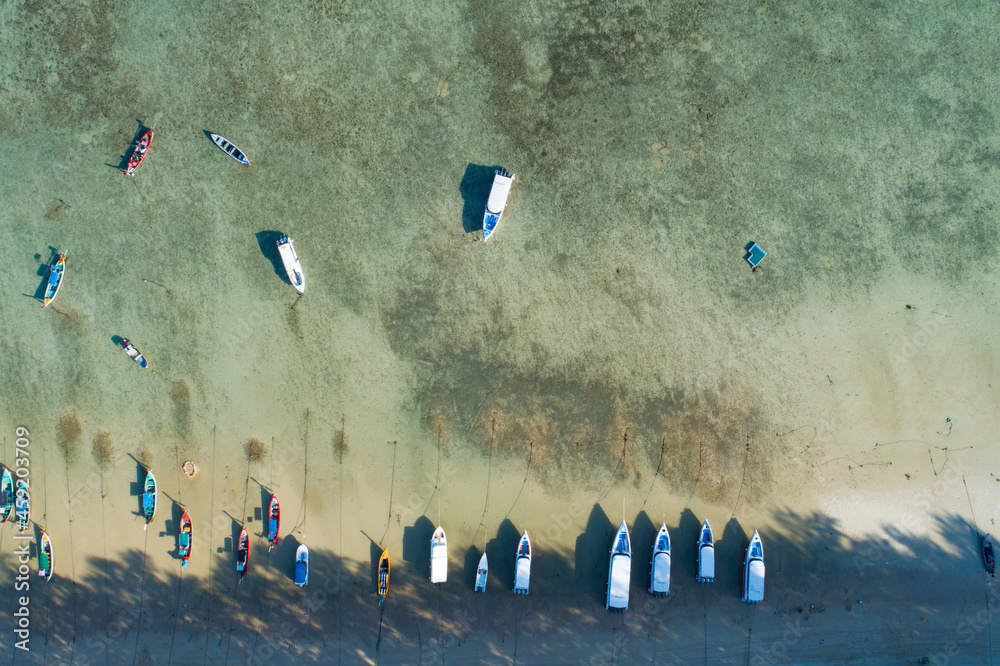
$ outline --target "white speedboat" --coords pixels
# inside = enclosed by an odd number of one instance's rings
[[[290,282],[300,294],[304,293],[305,285],[304,275],[301,264],[294,247],[293,240],[283,233],[277,241],[278,251],[284,265]]]
[[[486,553],[484,552],[480,559],[477,571],[475,586],[475,592],[485,592],[487,583],[488,573],[488,561]]]
[[[446,534],[442,527],[438,526],[433,534],[431,541],[430,574],[430,581],[436,585],[446,582],[447,578],[447,545]]]
[[[702,526],[698,541],[698,549],[697,553],[698,563],[698,569],[697,580],[702,583],[714,581],[715,575],[715,566],[714,537],[711,528],[706,518]]]
[[[669,532],[664,522],[654,542],[651,564],[651,582],[649,592],[654,595],[660,596],[669,594],[671,561],[671,550]]]
[[[484,214],[483,231],[483,240],[487,241],[499,223],[507,202],[515,176],[503,169],[495,171],[495,176]]]
[[[631,548],[629,534],[625,521],[623,520],[615,536],[612,544],[609,568],[606,608],[616,611],[623,611],[628,609],[631,566]]]
[[[302,544],[297,548],[294,576],[294,583],[299,586],[302,587],[308,584],[309,572],[309,552],[306,544]]]
[[[525,595],[529,593],[531,561],[532,556],[530,539],[526,530],[522,535],[516,551],[514,592],[519,595]]]
[[[762,601],[764,597],[765,567],[764,565],[762,543],[757,531],[755,530],[751,538],[747,551],[744,569],[744,584],[743,601],[752,605]]]
[[[246,156],[239,148],[223,137],[214,133],[210,133],[210,137],[217,146],[227,154],[242,164],[250,167],[250,161]]]

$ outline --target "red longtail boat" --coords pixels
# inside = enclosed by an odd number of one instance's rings
[[[146,128],[135,145],[127,163],[125,174],[131,177],[142,162],[148,151],[152,142],[154,133],[153,128]]]

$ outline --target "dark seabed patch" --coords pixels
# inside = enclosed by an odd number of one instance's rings
[[[190,409],[191,403],[190,390],[185,380],[181,379],[172,382],[170,388],[170,395],[173,405],[173,418],[175,427],[179,433],[183,435],[188,433],[190,426]]]
[[[68,462],[73,456],[74,445],[79,438],[82,431],[81,425],[79,420],[75,413],[62,415],[57,427],[56,437],[57,443]]]
[[[101,466],[114,460],[114,449],[109,432],[104,431],[98,431],[94,436],[92,444],[92,455],[95,461]]]

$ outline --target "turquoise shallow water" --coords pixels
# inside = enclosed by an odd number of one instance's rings
[[[128,476],[128,454],[165,467],[177,456],[209,460],[218,427],[224,459],[241,469],[244,439],[314,440],[327,447],[347,421],[365,488],[389,463],[388,441],[409,442],[400,482],[419,489],[434,472],[434,450],[442,432],[453,456],[475,462],[494,446],[518,471],[529,450],[540,484],[555,494],[582,487],[598,497],[609,475],[643,489],[666,452],[662,475],[677,494],[704,465],[709,481],[697,491],[705,502],[741,500],[767,507],[792,445],[770,435],[799,424],[796,413],[839,423],[843,398],[819,393],[821,358],[839,345],[857,345],[887,368],[901,334],[865,335],[864,315],[897,307],[914,293],[938,309],[962,295],[965,311],[990,312],[998,245],[995,183],[998,167],[996,4],[817,5],[813,3],[494,2],[490,3],[108,3],[6,3],[0,10],[3,59],[0,63],[0,252],[5,270],[0,273],[0,426],[29,425],[55,470],[66,455],[79,466],[79,484],[98,472],[91,445],[99,432],[110,432],[118,471]],[[257,235],[268,230],[293,235],[309,284],[300,303],[263,253]],[[493,240],[477,240],[483,200],[494,165],[518,175],[510,205]],[[41,311],[34,300],[51,247],[69,252],[69,271],[54,311]],[[115,171],[140,123],[156,124],[154,147],[132,180]],[[142,375],[114,345],[113,336],[127,336],[148,356],[157,375]],[[249,154],[254,167],[243,169],[213,146],[203,132],[222,133]],[[752,275],[740,257],[751,239],[769,250],[760,272]],[[994,363],[990,316],[964,332],[987,340],[982,356]],[[748,439],[762,443],[748,479],[740,475]],[[469,481],[452,499],[481,501],[479,481]],[[313,468],[332,475],[333,457]]]

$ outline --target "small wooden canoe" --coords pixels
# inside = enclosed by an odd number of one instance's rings
[[[135,144],[127,164],[125,174],[129,176],[132,176],[147,154],[152,142],[154,133],[153,128],[147,128],[141,134],[139,139]]]
[[[380,597],[380,603],[383,602],[387,592],[390,574],[390,559],[387,550],[383,550],[379,560],[378,571],[378,593]]]
[[[223,137],[214,133],[210,133],[210,137],[217,146],[227,154],[237,161],[247,166],[250,166],[250,161],[240,149],[232,143]]]
[[[277,544],[279,539],[280,519],[280,506],[276,495],[272,495],[269,510],[269,526],[268,531],[269,551]]]
[[[987,572],[991,574],[991,576],[995,575],[995,565],[994,550],[992,544],[991,537],[987,535],[983,538],[982,548],[984,561]]]
[[[53,574],[54,562],[52,544],[47,532],[43,530],[41,534],[41,544],[39,550],[39,576],[46,578],[47,581],[51,580]]]
[[[30,524],[30,496],[27,482],[22,479],[18,479],[17,484],[17,490],[15,496],[15,520],[20,532],[24,532]]]
[[[155,514],[157,503],[157,489],[156,480],[151,470],[147,470],[147,473],[144,485],[143,502],[143,512],[145,520],[144,531],[148,528],[148,524],[152,521]]]
[[[178,547],[178,554],[182,561],[182,567],[186,567],[190,559],[193,545],[193,524],[189,512],[185,510],[180,521],[180,525]]]
[[[13,478],[9,469],[3,466],[2,482],[0,482],[0,515],[0,521],[6,521],[11,519],[13,515],[14,505],[14,489]]]
[[[61,287],[65,273],[66,261],[66,254],[60,254],[56,262],[54,262],[50,268],[49,279],[46,288],[42,308],[46,308],[56,297]]]
[[[123,343],[124,351],[138,364],[143,368],[148,368],[148,362],[140,351],[127,339],[123,339]]]
[[[240,578],[240,583],[246,574],[249,560],[249,536],[245,525],[242,529],[238,542],[237,555],[237,568]]]

